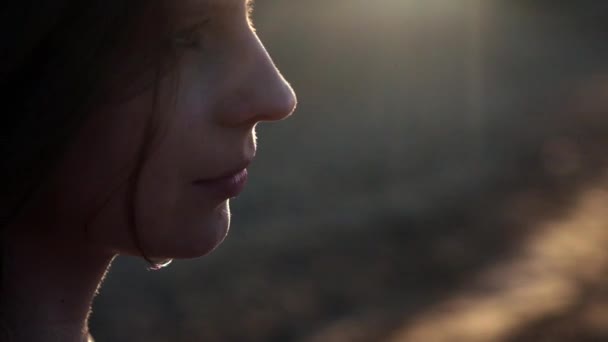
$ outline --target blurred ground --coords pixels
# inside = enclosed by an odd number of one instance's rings
[[[608,61],[601,13],[607,13],[599,1],[578,1],[573,8],[557,2],[416,0],[316,0],[300,1],[258,0],[257,29],[281,69],[299,94],[300,107],[296,116],[279,124],[259,127],[260,149],[247,192],[233,203],[234,221],[230,237],[215,253],[200,260],[176,262],[165,271],[148,272],[140,261],[121,259],[116,263],[96,303],[91,326],[98,341],[391,341],[608,341]]]

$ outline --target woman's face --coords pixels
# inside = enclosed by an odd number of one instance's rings
[[[172,71],[163,75],[157,88],[149,87],[126,100],[95,108],[49,182],[38,203],[36,217],[55,236],[113,253],[140,255],[138,243],[149,258],[185,258],[201,256],[209,252],[224,239],[230,224],[229,198],[239,193],[246,177],[245,169],[252,162],[256,152],[255,126],[258,122],[284,119],[292,113],[296,104],[294,92],[278,71],[250,25],[245,0],[176,0],[177,29],[173,37],[178,57]],[[143,164],[134,201],[137,224],[137,240],[128,224],[129,203],[128,176],[135,166],[144,138],[144,126],[157,114],[159,128],[151,142],[148,157]],[[128,88],[117,84],[116,89]]]

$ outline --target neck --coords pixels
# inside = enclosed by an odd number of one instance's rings
[[[88,332],[88,319],[93,299],[114,255],[97,251],[90,245],[75,242],[66,237],[62,238],[23,233],[9,236],[4,251],[4,261],[0,310],[14,342],[28,341],[69,342],[82,342],[87,340]]]

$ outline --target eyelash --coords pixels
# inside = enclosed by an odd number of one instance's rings
[[[181,48],[192,49],[199,49],[203,48],[204,32],[205,34],[204,27],[208,25],[211,20],[208,19],[191,28],[181,31],[177,33],[173,40],[174,45]],[[246,5],[246,11],[247,19],[251,27],[251,29],[255,30],[253,26],[253,18],[254,6],[255,0],[247,0]]]

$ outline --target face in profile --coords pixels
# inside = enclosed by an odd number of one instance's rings
[[[256,154],[255,126],[258,122],[281,120],[293,113],[296,101],[294,92],[276,68],[250,24],[246,2],[242,0],[190,0],[175,2],[176,29],[172,36],[177,57],[168,72],[163,73],[155,87],[148,87],[125,100],[110,101],[93,109],[36,203],[34,216],[53,234],[91,250],[140,256],[142,249],[149,258],[185,258],[201,256],[212,250],[224,239],[230,224],[229,199],[239,194],[246,180],[246,169]],[[146,130],[153,115],[157,116],[158,126],[152,139],[147,139]],[[129,179],[129,174],[144,154],[138,179]],[[134,212],[136,220],[135,233],[129,225],[129,210]],[[114,85],[119,98],[120,89],[130,88],[127,83]],[[130,198],[129,185],[136,184],[135,198]],[[142,154],[142,146],[149,147],[149,153]]]

